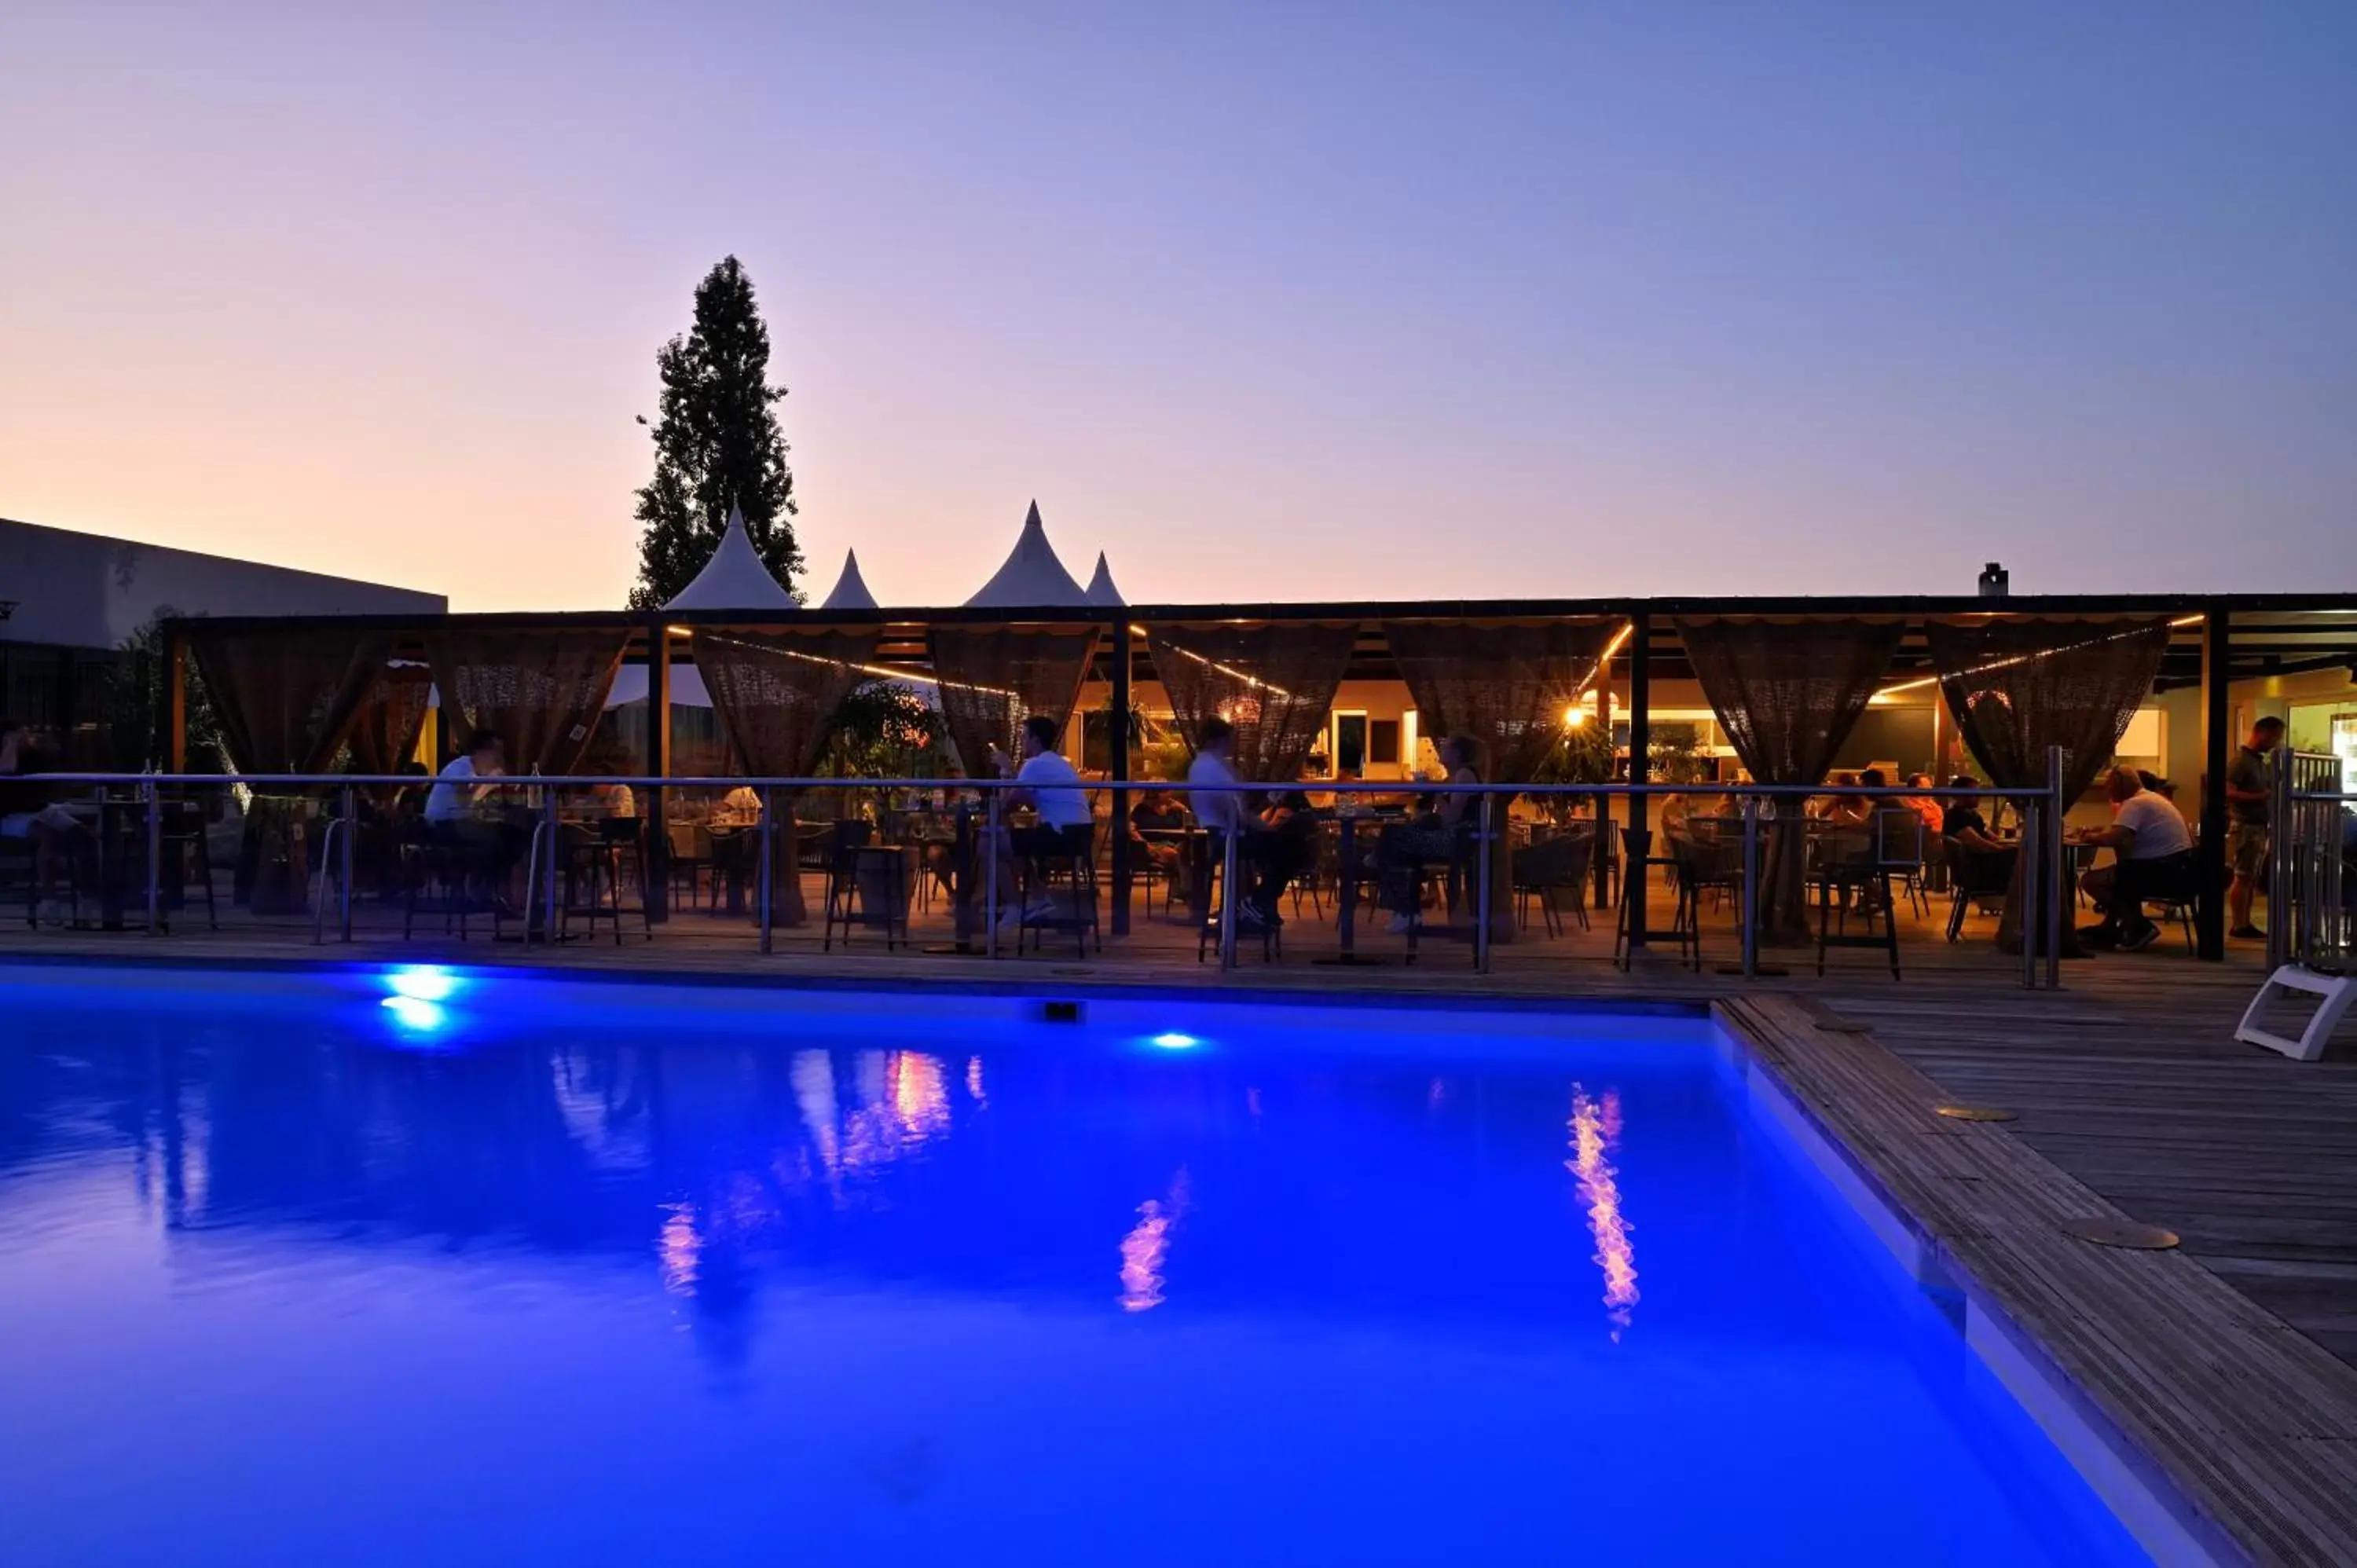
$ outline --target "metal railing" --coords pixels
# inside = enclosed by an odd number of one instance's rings
[[[2357,941],[2357,929],[2349,902],[2348,822],[2357,797],[2342,789],[2342,759],[2330,755],[2294,753],[2278,751],[2270,773],[2267,943],[2270,972],[2290,963],[2324,973],[2348,973]]]
[[[1740,973],[1759,975],[1762,843],[1807,800],[1850,797],[1889,802],[1897,798],[2008,802],[2020,813],[2021,983],[2057,987],[2072,897],[2064,854],[2060,750],[2049,755],[2048,783],[2036,787],[1925,788],[1698,783],[1461,784],[1424,780],[1206,784],[1084,779],[1090,793],[1138,793],[1148,789],[1259,796],[1299,789],[1342,798],[1471,797],[1472,966],[1487,973],[1492,961],[1493,868],[1502,800],[1522,797],[1593,803],[1601,824],[1613,800],[1649,801],[1685,794],[1730,799],[1740,807]],[[653,832],[662,833],[667,792],[756,790],[759,800],[758,923],[760,952],[772,952],[775,924],[775,839],[779,798],[837,791],[963,796],[968,812],[978,796],[985,955],[999,957],[1000,864],[1007,844],[1006,797],[1033,788],[1013,779],[663,777],[637,774],[514,775],[468,785],[537,796],[526,859],[527,939],[554,940],[558,931],[559,793],[619,785],[647,793]],[[438,780],[417,774],[235,774],[59,772],[27,777],[58,788],[132,790],[145,817],[145,896],[147,931],[162,933],[159,817],[164,790],[242,788],[271,796],[335,791],[337,806],[321,840],[313,912],[314,940],[323,940],[329,870],[336,870],[339,939],[350,941],[359,789],[380,788],[430,789]],[[1243,832],[1221,835],[1218,954],[1222,969],[1234,968]],[[1632,948],[1659,934],[1636,925],[1631,930]],[[1627,880],[1640,869],[1624,865],[1624,904]]]

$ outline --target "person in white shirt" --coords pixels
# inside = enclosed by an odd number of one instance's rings
[[[2115,767],[2107,778],[2107,793],[2115,810],[2112,824],[2076,834],[2077,841],[2114,850],[2114,862],[2090,870],[2082,879],[2082,886],[2104,915],[2104,920],[2080,932],[2083,940],[2132,951],[2152,945],[2161,932],[2144,912],[2146,899],[2181,896],[2190,886],[2195,865],[2191,834],[2181,813],[2163,795],[2145,788],[2136,769]]]
[[[428,794],[424,815],[429,823],[449,823],[472,818],[475,802],[485,793],[484,787],[471,781],[504,775],[503,742],[496,733],[486,729],[475,731],[467,751],[447,764]]]
[[[1213,866],[1223,865],[1229,837],[1236,838],[1240,882],[1245,880],[1245,868],[1250,867],[1252,886],[1235,907],[1239,927],[1254,930],[1282,923],[1267,861],[1268,825],[1254,809],[1249,793],[1234,787],[1242,783],[1231,762],[1233,741],[1232,726],[1214,716],[1205,721],[1197,738],[1196,754],[1189,768],[1189,806],[1199,825],[1209,834],[1209,852]]]
[[[1093,817],[1081,778],[1071,763],[1056,749],[1060,727],[1051,715],[1034,714],[1025,720],[1020,739],[1022,760],[1011,774],[1017,788],[1006,791],[1005,806],[1010,810],[1029,806],[1037,817],[1036,824],[1010,832],[1002,863],[1001,887],[1013,894],[1023,863],[1050,856],[1092,854]],[[1021,911],[1020,919],[1041,919],[1053,913],[1049,901],[1041,897]],[[1006,759],[993,750],[1002,775],[1006,772]]]

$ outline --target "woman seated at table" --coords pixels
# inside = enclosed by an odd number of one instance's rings
[[[1974,886],[1989,886],[2007,876],[2018,846],[1996,835],[1972,800],[1953,798],[1943,812],[1940,832],[1966,856]],[[1952,778],[1950,788],[1959,789],[1976,788],[1978,781],[1969,776]]]
[[[1449,790],[1418,797],[1419,813],[1406,821],[1385,825],[1378,840],[1376,856],[1381,906],[1392,912],[1390,930],[1404,934],[1420,924],[1422,869],[1432,864],[1450,865],[1477,816],[1476,794],[1461,790]],[[1462,735],[1450,736],[1437,747],[1447,782],[1458,785],[1479,785],[1476,742]]]
[[[0,718],[0,839],[28,841],[34,852],[34,921],[63,925],[68,918],[68,899],[51,897],[60,885],[70,895],[75,866],[95,844],[95,836],[65,805],[55,800],[52,786],[27,780],[22,776],[47,769],[51,765],[35,751],[30,732],[19,721]]]

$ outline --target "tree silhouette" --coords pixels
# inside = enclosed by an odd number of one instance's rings
[[[796,511],[785,441],[774,410],[787,388],[767,382],[770,344],[748,276],[732,254],[715,266],[696,287],[692,330],[665,343],[657,359],[662,386],[657,420],[650,429],[656,452],[655,475],[637,494],[636,517],[642,526],[640,573],[629,600],[632,608],[657,608],[690,584],[719,542],[731,505],[741,510],[751,542],[774,576],[799,600],[793,579],[803,566],[791,521]]]

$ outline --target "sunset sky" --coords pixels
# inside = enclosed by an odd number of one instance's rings
[[[725,252],[745,260],[773,331],[814,597],[852,544],[888,605],[957,601],[996,568],[1033,497],[1076,574],[1103,547],[1132,599],[1194,600],[1746,591],[1967,591],[1983,560],[2003,558],[2018,590],[2352,588],[2357,572],[2357,5],[135,5],[11,0],[0,38],[0,515],[436,589],[461,609],[618,607],[630,585],[658,345],[686,324],[694,284]]]

